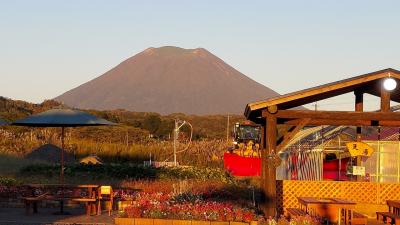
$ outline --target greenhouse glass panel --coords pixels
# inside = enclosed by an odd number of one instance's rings
[[[381,177],[380,178],[380,182],[396,182],[398,181],[398,177],[396,176],[383,176]]]
[[[397,176],[398,172],[398,155],[393,153],[380,153],[380,157],[379,162],[380,160],[380,164],[379,168],[380,168],[379,174],[384,176],[389,175]]]
[[[377,173],[377,155],[380,153],[375,152],[371,155],[372,156],[367,158],[362,161],[362,166],[364,166],[367,174],[368,172],[371,175],[376,175]]]
[[[399,146],[397,142],[382,142],[380,146],[380,152],[389,153],[398,154],[399,148]]]

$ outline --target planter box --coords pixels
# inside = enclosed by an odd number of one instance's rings
[[[173,220],[163,219],[152,219],[154,220],[154,224],[152,225],[173,225]]]
[[[208,221],[204,221],[186,220],[182,220],[160,219],[138,218],[115,218],[115,224],[118,225],[257,225],[257,221],[253,221],[249,223],[245,222],[228,222]]]
[[[230,222],[225,222],[211,221],[211,225],[230,225]],[[248,223],[244,223],[247,225],[248,225]]]
[[[115,218],[114,222],[115,222],[116,225],[135,225],[135,220],[131,218]]]
[[[191,225],[191,222],[193,221],[189,220],[172,220],[172,225]]]
[[[145,225],[154,225],[154,221],[153,219],[145,218],[135,218],[135,225],[140,225],[138,224]]]
[[[209,221],[192,221],[192,225],[211,225],[211,222]]]

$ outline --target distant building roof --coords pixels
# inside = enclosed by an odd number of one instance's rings
[[[101,160],[98,156],[89,156],[82,158],[80,161],[81,164],[85,164],[88,165],[93,164],[91,165],[103,164]]]
[[[29,159],[34,160],[42,161],[52,163],[60,163],[61,157],[61,151],[64,151],[64,161],[68,163],[71,163],[75,161],[74,156],[71,154],[54,145],[50,144],[45,144],[34,150],[26,155],[25,158]]]

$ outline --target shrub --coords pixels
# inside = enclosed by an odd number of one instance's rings
[[[221,169],[200,168],[192,167],[160,167],[162,168],[147,167],[140,164],[114,164],[95,165],[83,165],[79,164],[67,165],[64,172],[66,176],[80,176],[91,177],[97,179],[105,178],[120,179],[120,180],[127,179],[135,180],[138,179],[159,179],[163,180],[168,179],[193,179],[206,181],[207,180],[218,180],[224,183],[236,183],[235,179],[230,175]],[[60,165],[36,164],[24,167],[20,170],[20,174],[25,176],[34,175],[43,175],[48,177],[59,176]]]
[[[20,183],[16,180],[12,178],[2,177],[0,177],[0,186],[10,186],[19,184]]]

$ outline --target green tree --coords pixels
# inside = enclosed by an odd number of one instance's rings
[[[155,134],[156,132],[159,128],[161,123],[161,119],[159,115],[150,115],[146,116],[143,122],[143,128],[147,130],[152,134]]]

